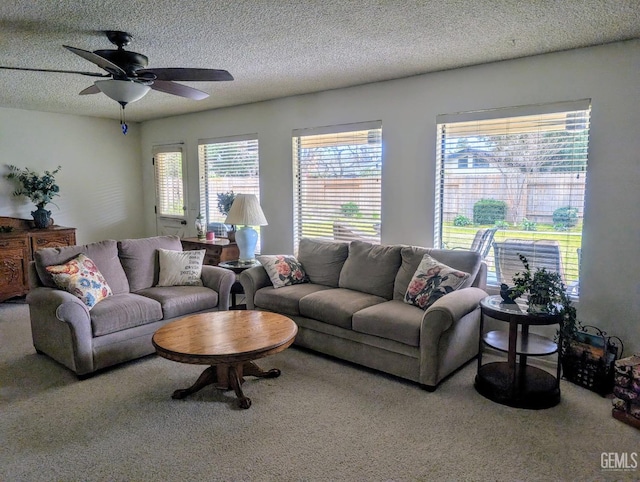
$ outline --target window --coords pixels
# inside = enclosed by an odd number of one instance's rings
[[[381,137],[381,121],[299,130],[293,131],[294,189],[294,245],[296,249],[301,238],[308,237],[342,240],[364,239],[373,242],[380,243],[382,146]]]
[[[185,211],[184,183],[183,168],[183,149],[179,144],[174,146],[159,146],[154,148],[153,153],[153,160],[155,172],[156,186],[156,211],[158,216],[169,217],[185,217]]]
[[[227,216],[219,210],[218,195],[232,191],[236,194],[255,194],[260,200],[259,183],[259,163],[257,134],[216,139],[208,139],[199,141],[200,203],[201,211],[207,222],[209,231],[213,231],[218,235],[226,234],[223,224]],[[256,249],[259,253],[260,239]]]
[[[435,225],[435,246],[447,248],[470,248],[476,235],[494,229],[493,245],[485,259],[489,268],[489,284],[498,285],[503,282],[512,285],[513,272],[523,269],[516,253],[521,253],[528,257],[533,267],[543,267],[560,272],[570,293],[578,295],[590,114],[590,101],[584,101],[438,116],[437,179]]]

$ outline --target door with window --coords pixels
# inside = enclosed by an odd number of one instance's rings
[[[166,145],[153,148],[153,160],[156,190],[156,202],[155,206],[156,222],[157,235],[176,235],[182,237],[186,237],[188,233],[185,188],[185,168],[183,160],[184,149],[182,145]]]

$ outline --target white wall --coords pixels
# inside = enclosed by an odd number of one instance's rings
[[[140,128],[138,124],[131,124],[129,132],[125,137],[121,132],[118,121],[93,118],[4,108],[0,108],[0,150],[2,157],[0,164],[0,215],[32,219],[30,212],[36,208],[27,198],[11,196],[15,186],[5,178],[7,164],[13,164],[21,168],[27,167],[42,174],[44,170],[52,170],[61,164],[62,170],[55,176],[60,188],[60,196],[53,199],[56,205],[47,205],[56,224],[77,228],[77,243],[82,244],[109,238],[114,239],[144,236],[142,182],[142,166],[140,158]]]
[[[437,114],[591,98],[593,107],[583,249],[582,289],[579,316],[584,322],[602,327],[612,335],[619,335],[627,344],[627,353],[640,350],[640,254],[638,249],[640,237],[640,161],[640,107],[640,40],[607,45],[460,69],[396,80],[151,121],[142,124],[142,152],[147,155],[155,143],[185,141],[188,166],[190,215],[193,219],[197,213],[198,186],[197,139],[258,132],[260,145],[261,202],[270,225],[262,228],[264,253],[291,252],[293,245],[293,192],[291,134],[292,129],[381,119],[383,126],[383,191],[382,242],[432,245],[433,229],[436,120]],[[146,229],[153,234],[153,173],[150,164],[144,163]]]

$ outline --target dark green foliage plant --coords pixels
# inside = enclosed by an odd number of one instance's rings
[[[481,199],[474,204],[473,215],[473,223],[480,225],[493,225],[498,221],[502,221],[506,219],[507,209],[507,205],[505,201],[493,199]]]
[[[360,214],[360,210],[358,205],[354,202],[348,202],[341,205],[340,210],[341,214],[346,217],[356,217]]]
[[[537,231],[537,223],[529,220],[526,218],[524,218],[522,223],[522,227],[524,231]]]
[[[59,196],[59,187],[55,180],[55,176],[61,169],[61,165],[52,171],[44,171],[44,175],[39,175],[38,173],[27,168],[21,169],[13,165],[8,165],[9,173],[5,176],[16,183],[18,187],[14,192],[14,196],[27,196],[37,207],[42,208],[52,202],[53,197]]]
[[[467,226],[472,224],[472,221],[468,218],[466,216],[458,214],[454,219],[453,222],[454,227],[455,226],[462,227]]]
[[[553,217],[552,217],[554,225],[563,225],[567,227],[573,227],[577,225],[578,221],[578,209],[570,206],[565,206],[556,209],[553,213]]]
[[[532,313],[541,313],[561,316],[561,322],[556,337],[556,341],[563,340],[559,348],[560,355],[564,356],[568,352],[571,342],[576,336],[577,332],[583,328],[581,324],[577,319],[577,312],[571,301],[570,297],[559,273],[542,268],[536,268],[536,272],[532,272],[526,256],[520,254],[519,258],[523,264],[524,270],[515,274],[513,278],[514,286],[511,296],[513,300],[528,293],[528,311]]]

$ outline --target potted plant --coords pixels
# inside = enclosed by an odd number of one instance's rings
[[[514,286],[510,295],[512,299],[528,293],[528,313],[537,314],[560,315],[561,319],[555,341],[562,340],[559,348],[560,360],[568,353],[571,342],[576,338],[576,334],[582,327],[577,318],[576,310],[571,301],[570,297],[559,273],[550,271],[545,268],[538,268],[532,274],[527,258],[522,255],[518,255],[525,269],[513,277]]]
[[[37,209],[31,213],[34,219],[35,228],[45,228],[49,226],[51,222],[51,212],[45,209],[46,204],[52,203],[52,198],[59,195],[59,187],[56,183],[55,176],[61,169],[61,165],[52,171],[45,171],[42,176],[36,172],[26,168],[21,169],[13,165],[8,165],[9,173],[5,176],[16,183],[18,187],[14,192],[14,196],[26,196],[36,205]]]
[[[226,218],[236,197],[236,195],[233,190],[217,194],[218,204],[217,204],[219,212]],[[234,241],[235,237],[235,226],[231,225],[231,229],[229,229],[227,235],[230,241]]]

